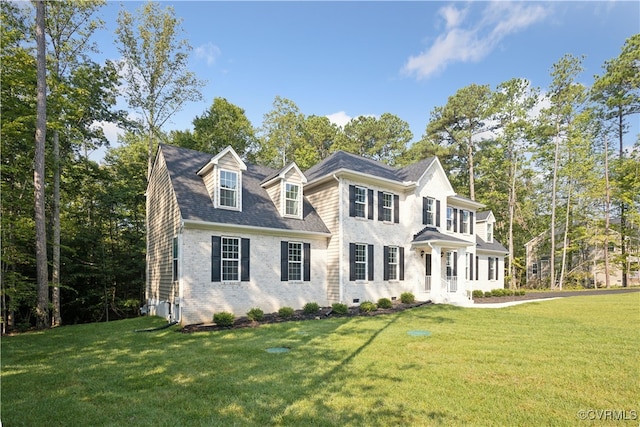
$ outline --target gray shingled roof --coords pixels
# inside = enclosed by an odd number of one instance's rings
[[[476,215],[476,220],[479,221],[486,221],[492,211],[483,211],[481,212],[477,212]]]
[[[424,172],[434,159],[429,158],[401,169],[397,169],[380,162],[342,151],[337,151],[319,163],[307,170],[305,174],[309,182],[332,174],[342,169],[358,172],[402,183],[404,181],[416,181]]]
[[[261,187],[261,183],[266,177],[274,175],[277,171],[270,168],[246,163],[248,169],[242,173],[242,211],[236,211],[214,208],[201,176],[195,174],[212,159],[211,154],[173,146],[162,144],[160,148],[165,159],[182,218],[187,220],[261,227],[295,231],[329,233],[329,230],[306,198],[303,202],[303,220],[282,217],[265,189]]]
[[[476,248],[481,250],[494,251],[499,252],[508,253],[508,250],[500,243],[494,239],[493,243],[486,242],[478,236],[476,236]]]
[[[424,228],[413,236],[413,243],[421,242],[436,241],[447,241],[457,243],[463,243],[469,245],[470,243],[464,240],[451,236],[444,234],[440,232],[434,227],[429,226]]]

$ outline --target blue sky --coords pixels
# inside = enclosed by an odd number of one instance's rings
[[[163,6],[172,6],[183,21],[184,36],[193,48],[188,68],[206,82],[203,102],[188,104],[163,130],[192,129],[192,119],[209,108],[215,97],[222,97],[243,109],[255,128],[261,126],[264,115],[272,110],[275,96],[292,100],[303,114],[328,116],[339,125],[356,116],[391,113],[408,122],[416,142],[422,136],[433,108],[446,104],[448,97],[469,84],[489,84],[493,90],[499,83],[514,78],[525,78],[544,92],[549,83],[551,66],[565,54],[585,55],[581,82],[591,86],[594,74],[601,74],[604,61],[618,56],[626,39],[640,31],[640,1],[577,2],[252,2],[164,1]],[[102,52],[98,59],[118,59],[114,35],[118,10],[123,7],[133,12],[142,2],[112,2],[100,12],[107,25],[95,38]],[[624,145],[632,146],[638,132],[639,117],[633,117],[633,128]]]

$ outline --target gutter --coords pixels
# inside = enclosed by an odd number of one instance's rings
[[[341,179],[336,176],[336,173],[331,176],[338,182],[339,202],[339,217],[338,226],[339,228],[338,233],[339,243],[338,241],[339,249],[339,264],[338,262],[339,270],[339,302],[344,304],[344,293],[343,270],[342,266],[343,260],[343,254],[344,250],[343,245],[343,234],[342,230],[343,226],[343,207],[342,198],[343,184]]]

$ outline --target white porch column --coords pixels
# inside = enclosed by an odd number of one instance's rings
[[[468,267],[467,265],[466,248],[461,248],[457,250],[457,285],[458,285],[456,293],[462,297],[466,298],[467,294],[467,287],[466,270]]]
[[[432,269],[431,298],[433,302],[439,303],[443,302],[444,298],[441,279],[442,275],[442,251],[441,247],[437,246],[432,246],[432,254],[431,259],[432,265]]]

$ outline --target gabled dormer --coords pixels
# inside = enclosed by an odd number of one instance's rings
[[[491,211],[486,211],[482,212],[477,212],[477,235],[487,243],[494,243],[494,231],[495,217]]]
[[[247,170],[247,166],[231,146],[229,146],[215,156],[203,167],[197,172],[203,179],[208,192],[215,208],[242,211],[242,173]]]
[[[273,175],[266,178],[261,185],[265,189],[283,217],[303,219],[303,187],[307,182],[306,177],[295,163],[291,163]]]

